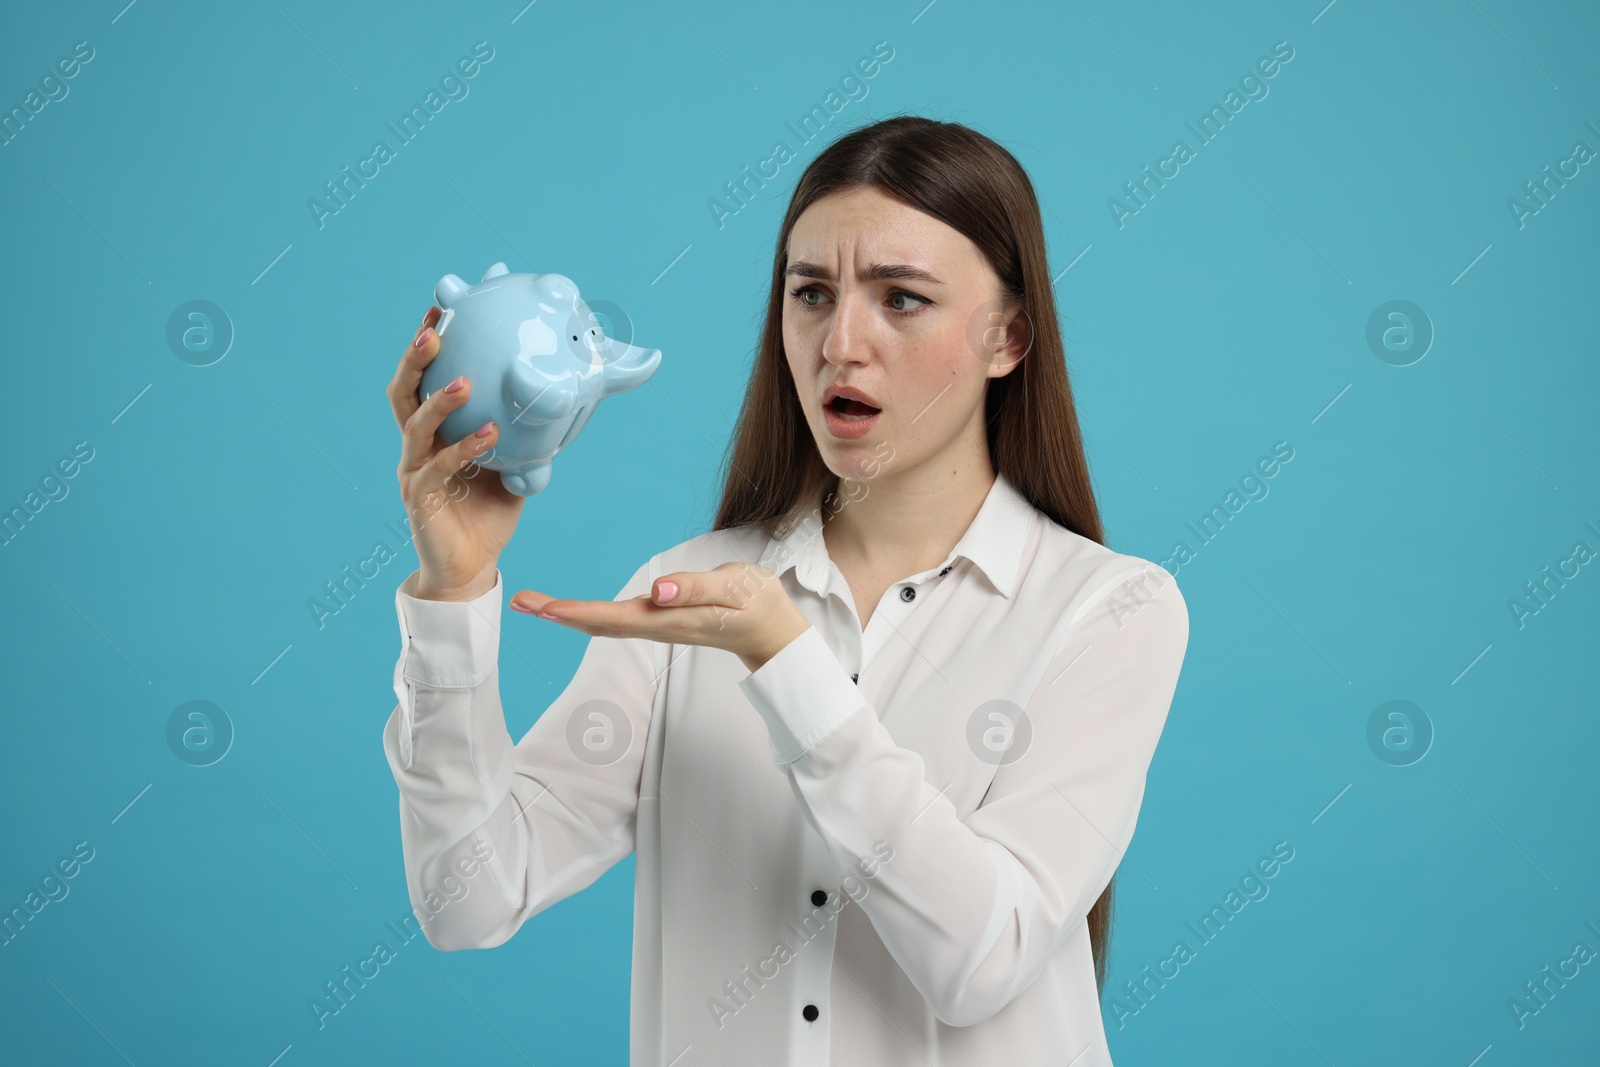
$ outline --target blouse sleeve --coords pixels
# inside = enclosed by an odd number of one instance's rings
[[[500,698],[497,667],[504,583],[498,571],[494,588],[473,601],[445,602],[415,598],[406,591],[415,574],[396,590],[402,645],[393,676],[397,705],[384,728],[383,745],[399,791],[401,843],[409,895],[428,941],[441,950],[494,947],[509,939],[526,919],[585,887],[634,849],[640,774],[657,681],[653,643],[644,639],[592,637],[572,680],[515,746],[508,733]],[[637,570],[614,599],[626,599],[649,592],[655,558]]]
[[[1056,948],[1081,926],[1129,846],[1142,800],[1146,774],[1168,712],[1187,645],[1188,611],[1174,579],[1152,563],[1114,578],[1073,612],[1064,638],[1023,709],[1033,734],[1024,755],[999,766],[982,804],[964,820],[937,786],[926,781],[922,756],[898,746],[816,629],[809,628],[739,684],[768,727],[774,761],[785,771],[805,816],[821,837],[841,874],[852,870],[882,842],[893,849],[859,903],[888,950],[943,1023],[971,1026],[994,1016],[1037,977]]]

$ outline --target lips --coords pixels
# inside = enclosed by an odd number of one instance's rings
[[[822,409],[824,423],[831,437],[842,440],[852,440],[860,438],[869,433],[882,415],[882,411],[868,394],[851,387],[831,387],[826,392]]]
[[[826,390],[823,399],[823,407],[842,415],[859,416],[870,415],[882,410],[882,405],[862,390],[849,386],[831,385]]]

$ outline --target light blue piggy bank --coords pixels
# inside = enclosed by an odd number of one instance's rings
[[[439,431],[447,443],[456,443],[492,419],[500,429],[496,447],[474,462],[498,473],[506,489],[522,497],[538,493],[549,484],[553,457],[572,442],[604,398],[637,387],[649,379],[660,363],[662,353],[608,337],[570,278],[557,274],[511,274],[504,263],[493,264],[478,285],[470,285],[451,273],[436,285],[435,302],[443,311],[436,328],[441,348],[423,373],[419,396],[424,400],[461,374],[471,380],[471,399],[445,417]]]

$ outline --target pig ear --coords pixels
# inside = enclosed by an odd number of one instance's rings
[[[453,274],[448,274],[437,284],[434,295],[436,303],[442,308],[450,308],[470,287],[459,277]]]
[[[503,262],[497,262],[487,269],[482,278],[480,284],[509,273],[507,265]]]

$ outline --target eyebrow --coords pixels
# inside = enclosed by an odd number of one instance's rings
[[[942,280],[922,268],[907,264],[888,264],[876,263],[869,266],[866,271],[858,274],[858,280],[865,281],[894,279],[920,281],[935,284],[945,284]],[[813,278],[826,281],[834,281],[834,276],[829,269],[821,265],[802,260],[792,262],[786,267],[785,276]]]

